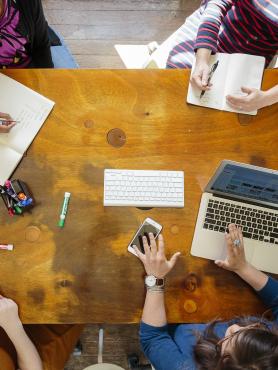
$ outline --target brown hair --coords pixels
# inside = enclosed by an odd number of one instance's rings
[[[231,325],[235,323],[242,327],[256,323],[256,326],[244,329],[239,331],[233,335],[232,347],[232,351],[228,353],[221,353],[221,345],[219,345],[220,339],[214,332],[215,324],[220,321],[215,321],[208,325],[204,333],[197,335],[197,342],[194,348],[194,355],[198,370],[278,370],[278,332],[276,327],[270,328],[271,322],[268,326],[265,321],[260,321],[259,317],[255,322],[254,318],[244,318],[231,322]]]

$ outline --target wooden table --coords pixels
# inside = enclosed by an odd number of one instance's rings
[[[20,304],[21,317],[25,323],[100,323],[134,323],[139,322],[144,300],[143,269],[140,262],[126,250],[133,234],[145,217],[151,217],[162,224],[169,255],[180,250],[182,255],[175,269],[169,276],[166,297],[169,322],[201,322],[218,317],[227,318],[237,314],[256,314],[264,310],[254,292],[234,274],[220,269],[211,261],[190,256],[190,250],[201,193],[222,159],[229,159],[278,169],[277,147],[278,131],[277,121],[278,105],[263,109],[254,117],[245,116],[241,124],[236,114],[187,105],[185,101],[190,71],[174,70],[146,70],[142,71],[122,70],[77,70],[73,71],[43,70],[8,71],[6,74],[50,98],[56,102],[55,108],[26,154],[13,177],[27,181],[34,194],[37,204],[31,214],[10,218],[1,203],[0,208],[1,242],[12,243],[16,246],[13,252],[1,251],[0,264],[1,278],[0,291]],[[181,209],[158,209],[144,210],[128,207],[103,207],[103,172],[105,168],[151,169],[183,170],[185,174],[185,207]],[[65,229],[56,227],[65,190],[72,193]],[[127,142],[119,149],[107,143],[107,133],[114,128],[123,129]],[[278,70],[265,72],[263,88],[267,88],[278,82]]]

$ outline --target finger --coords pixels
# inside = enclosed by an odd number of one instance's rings
[[[225,240],[226,238],[228,252],[232,252],[233,250],[233,242],[230,234],[226,232],[225,233]]]
[[[164,239],[162,234],[161,233],[158,237],[158,252],[160,255],[164,255],[165,254]]]
[[[236,239],[240,241],[239,247],[238,245],[237,248],[236,248],[239,253],[242,249],[243,245],[242,242],[243,244],[243,239],[241,229],[238,227],[237,226],[235,231]]]
[[[169,262],[171,270],[172,269],[176,263],[178,258],[181,254],[180,252],[176,252],[170,259]]]
[[[151,254],[156,255],[157,253],[157,245],[155,240],[154,235],[153,233],[149,233],[150,245],[151,250]]]
[[[208,83],[209,73],[207,70],[203,70],[202,77],[202,87],[207,87]]]
[[[227,258],[232,257],[234,257],[236,253],[234,252],[236,252],[235,247],[233,243],[233,241],[230,235],[230,234],[227,233],[226,237],[227,245]]]
[[[143,253],[140,251],[136,245],[134,245],[132,246],[136,253],[136,254],[141,261],[143,262],[144,257],[145,257]]]
[[[227,95],[226,97],[226,101],[229,103],[236,105],[242,105],[246,104],[246,97],[240,96],[231,95]]]
[[[3,118],[8,120],[12,120],[11,116],[10,115],[6,113],[0,112],[0,118]]]
[[[246,110],[246,107],[242,105],[238,104],[234,104],[226,100],[226,103],[232,108],[236,110]]]
[[[243,238],[242,229],[240,226],[238,229],[239,235],[239,239],[241,243],[241,247],[244,248],[244,242]]]
[[[226,262],[222,260],[215,260],[214,263],[219,267],[226,269],[228,268],[228,266]]]
[[[200,89],[203,89],[201,77],[198,75],[194,75],[193,74],[192,79],[191,81],[193,85]]]
[[[143,245],[146,257],[149,258],[151,251],[150,252],[150,247],[147,240],[146,236],[143,236]]]
[[[235,232],[235,224],[230,224],[228,227],[230,236],[231,236],[232,241],[234,241],[236,239]]]
[[[0,126],[0,133],[8,133],[9,132],[9,128],[6,126]]]
[[[242,86],[241,88],[242,92],[243,92],[249,95],[250,94],[256,89],[250,89],[252,88]]]
[[[8,133],[16,124],[17,123],[11,123],[6,126],[7,130]]]

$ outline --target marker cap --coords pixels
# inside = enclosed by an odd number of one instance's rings
[[[65,219],[60,219],[58,223],[59,228],[60,227],[64,227]]]

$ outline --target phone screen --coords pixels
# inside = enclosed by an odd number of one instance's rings
[[[154,225],[147,223],[149,222],[144,222],[144,223],[140,228],[137,233],[135,237],[132,241],[130,245],[136,245],[144,254],[143,240],[143,236],[146,236],[149,244],[150,242],[149,237],[149,233],[153,233],[155,238],[159,235],[160,231],[161,230],[157,229]]]

